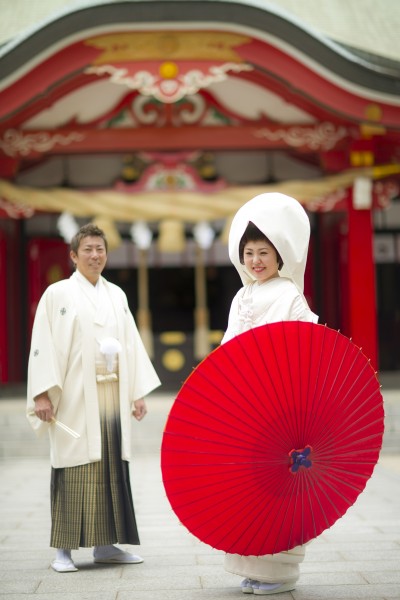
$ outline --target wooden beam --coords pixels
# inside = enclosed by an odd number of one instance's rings
[[[136,129],[87,129],[77,128],[53,130],[7,130],[0,133],[0,152],[12,158],[33,158],[43,155],[61,154],[135,152],[147,150],[168,151],[188,150],[261,149],[288,149],[304,153],[314,153],[347,147],[351,138],[351,132],[345,126],[338,126],[331,123],[319,123],[307,125],[280,125],[261,123],[256,125],[224,126],[141,127]]]

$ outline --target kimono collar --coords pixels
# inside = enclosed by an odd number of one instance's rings
[[[98,280],[94,286],[85,276],[80,273],[80,271],[76,270],[71,277],[75,277],[78,281],[80,285],[85,291],[89,296],[92,301],[96,301],[100,292],[100,288],[102,284],[101,278],[100,276]]]
[[[78,271],[75,271],[71,277],[76,282],[83,293],[89,300],[93,306],[95,311],[94,322],[99,325],[104,326],[108,319],[110,310],[112,310],[112,303],[109,296],[106,284],[106,280],[100,277],[95,285],[94,285]]]

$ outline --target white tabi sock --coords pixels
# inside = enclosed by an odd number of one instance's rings
[[[56,559],[54,559],[58,562],[64,563],[68,563],[71,559],[71,550],[69,549],[57,549],[56,552]]]

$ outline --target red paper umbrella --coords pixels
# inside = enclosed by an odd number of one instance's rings
[[[182,386],[169,414],[162,440],[161,459],[164,486],[172,507],[182,523],[199,539],[218,549],[243,555],[273,554],[303,544],[319,535],[345,513],[365,487],[378,459],[384,428],[383,402],[376,374],[361,349],[340,333],[325,326],[300,322],[282,322],[258,327],[242,334],[216,349],[195,369]]]

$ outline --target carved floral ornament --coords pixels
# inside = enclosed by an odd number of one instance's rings
[[[137,91],[144,96],[151,96],[164,103],[174,103],[188,95],[192,95],[214,83],[225,80],[230,72],[252,71],[253,67],[243,61],[234,48],[250,42],[250,38],[240,35],[222,32],[143,32],[111,34],[97,37],[86,41],[86,45],[99,49],[99,54],[85,73],[101,76],[108,76],[111,82]]]
[[[9,157],[27,156],[33,153],[39,153],[44,154],[50,151],[57,146],[67,146],[72,143],[80,142],[85,138],[85,134],[76,131],[72,131],[65,135],[57,133],[41,132],[30,133],[8,128],[4,133],[2,138],[0,138],[0,150]]]
[[[328,151],[333,149],[342,140],[349,136],[349,129],[344,126],[337,126],[329,122],[323,122],[314,126],[306,127],[307,126],[300,127],[296,126],[283,128],[271,129],[264,127],[257,130],[254,135],[259,138],[264,138],[271,142],[283,141],[287,146],[297,148],[301,147],[316,151]]]
[[[131,89],[136,90],[142,95],[151,96],[163,103],[174,103],[189,95],[196,94],[199,90],[207,87],[213,83],[225,80],[229,71],[239,72],[244,70],[249,71],[253,69],[250,65],[230,63],[209,66],[205,72],[199,68],[180,73],[181,68],[175,63],[161,63],[158,74],[143,70],[138,71],[131,74],[128,68],[118,67],[111,65],[94,66],[86,69],[84,73],[100,75],[108,75],[112,83],[124,85]],[[177,73],[173,76],[164,76],[165,71]]]

